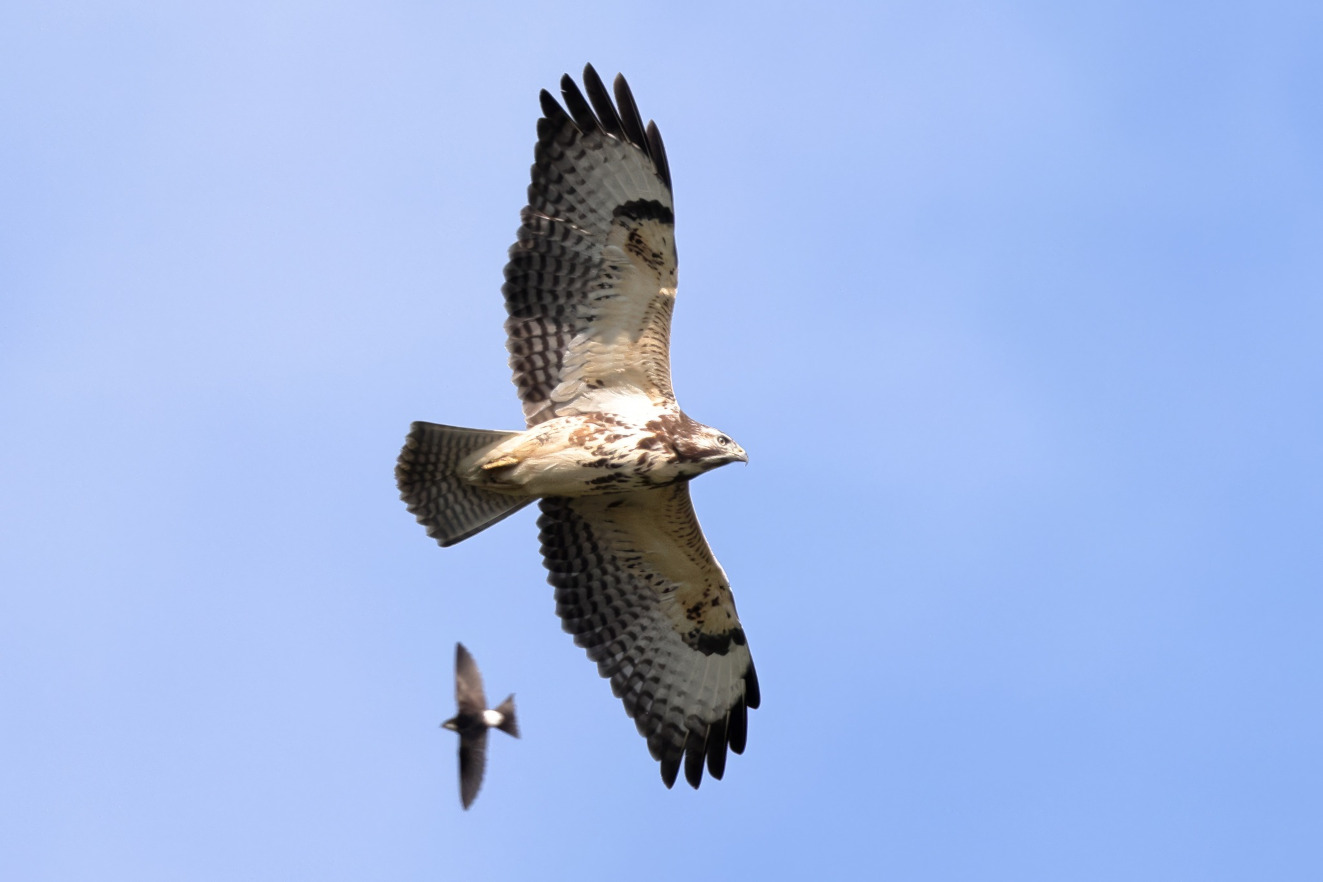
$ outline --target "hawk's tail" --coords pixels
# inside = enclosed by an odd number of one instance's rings
[[[485,447],[501,442],[517,433],[460,428],[423,422],[414,422],[398,459],[395,471],[397,484],[409,510],[441,546],[453,545],[479,532],[528,504],[532,499],[512,497],[471,486],[456,474],[457,467],[465,458]]]
[[[497,728],[516,738],[520,737],[515,715],[514,695],[510,694],[495,710],[502,715],[503,721]]]

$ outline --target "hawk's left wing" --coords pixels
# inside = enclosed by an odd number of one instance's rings
[[[705,763],[714,779],[723,777],[727,748],[742,754],[747,739],[747,709],[759,707],[760,698],[756,674],[727,580],[704,539],[691,504],[687,482],[643,492],[542,500],[539,523],[543,554],[564,627],[595,662],[646,740],[669,788],[674,782],[683,756],[687,782],[698,788]]]

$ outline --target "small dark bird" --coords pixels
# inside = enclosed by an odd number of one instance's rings
[[[473,658],[461,643],[456,643],[455,694],[458,711],[457,715],[441,724],[443,728],[457,732],[460,737],[459,752],[460,788],[463,807],[467,810],[474,800],[481,786],[484,774],[488,729],[494,727],[514,737],[519,737],[515,715],[514,696],[510,695],[495,709],[488,709],[481,674]]]

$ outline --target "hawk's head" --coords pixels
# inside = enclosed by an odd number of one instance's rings
[[[716,429],[683,416],[671,429],[669,439],[679,461],[691,467],[685,470],[697,474],[733,462],[747,462],[748,458],[744,449],[725,434]]]

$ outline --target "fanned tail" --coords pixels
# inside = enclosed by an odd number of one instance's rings
[[[476,488],[460,479],[456,473],[459,463],[475,452],[505,440],[518,433],[454,427],[414,421],[398,460],[395,471],[397,484],[408,509],[442,547],[453,545],[483,530],[513,513],[532,501]]]
[[[514,695],[510,694],[495,710],[502,715],[503,721],[497,728],[516,738],[520,737],[515,714]]]

